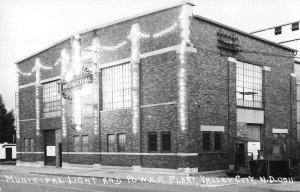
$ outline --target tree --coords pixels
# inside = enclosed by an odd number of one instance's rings
[[[10,143],[14,143],[15,141],[15,135],[16,135],[14,123],[15,119],[13,110],[9,111],[7,111],[1,94],[0,95],[0,143],[6,142]]]

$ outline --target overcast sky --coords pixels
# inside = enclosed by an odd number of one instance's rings
[[[0,0],[0,92],[3,96],[7,109],[14,109],[14,93],[17,88],[15,62],[51,44],[71,35],[78,31],[128,16],[158,8],[162,6],[174,3],[179,1],[173,0]],[[300,20],[300,0],[193,0],[195,5],[194,9],[194,13],[247,32],[251,32],[256,30],[286,23]]]

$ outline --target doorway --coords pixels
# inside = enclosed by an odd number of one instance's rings
[[[48,131],[44,131],[44,165],[47,166],[55,166],[56,164],[56,157],[55,134],[55,130],[46,130]]]

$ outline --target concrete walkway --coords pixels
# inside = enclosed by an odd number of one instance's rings
[[[230,178],[226,177],[225,173],[203,172],[196,176],[189,176],[182,173],[166,171],[165,172],[151,171],[134,171],[129,169],[113,168],[107,169],[109,168],[66,168],[44,167],[40,168],[0,165],[0,174],[3,175],[2,171],[6,171],[6,175],[10,172],[17,172],[25,174],[42,175],[52,177],[67,177],[74,178],[72,177],[93,178],[101,179],[105,182],[107,182],[119,179],[129,183],[142,182],[166,184],[196,187],[223,187],[235,185],[238,187],[243,187],[252,188],[255,192],[255,188],[268,189],[273,192],[282,191],[300,191],[300,182],[294,181],[280,182],[254,179],[249,177],[247,178]]]

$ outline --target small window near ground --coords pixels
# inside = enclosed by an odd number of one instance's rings
[[[162,152],[170,152],[171,150],[171,133],[169,132],[163,132],[162,135]]]
[[[210,138],[210,132],[204,132],[202,133],[203,139],[203,151],[210,151],[210,141],[211,143]]]
[[[118,152],[125,152],[125,143],[126,139],[125,138],[125,134],[118,134]]]
[[[148,133],[148,148],[149,152],[156,152],[157,150],[157,133],[153,132],[152,133]]]
[[[110,135],[107,135],[107,152],[114,152],[115,137],[116,136],[112,134],[108,134]]]

